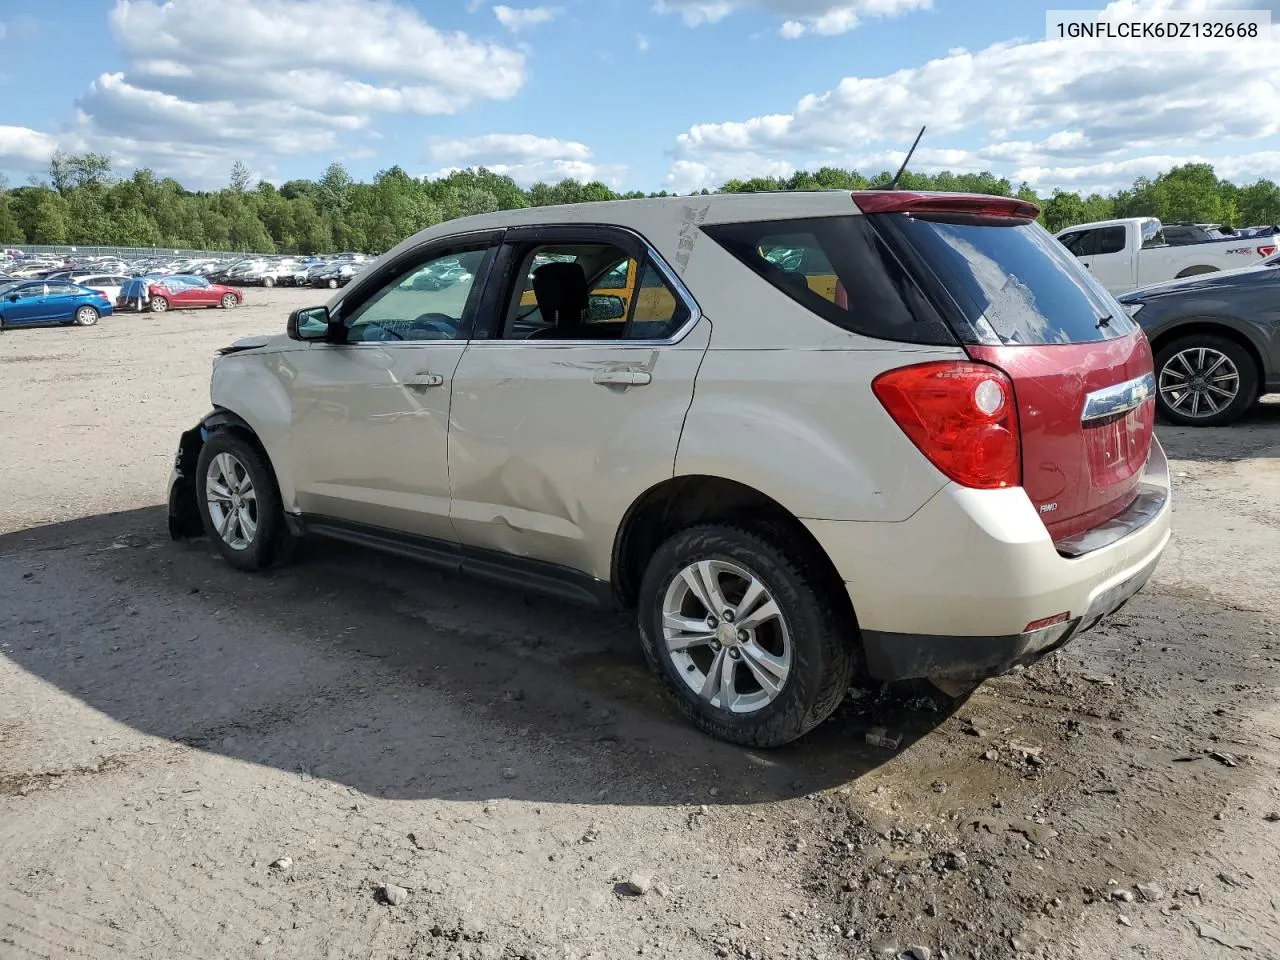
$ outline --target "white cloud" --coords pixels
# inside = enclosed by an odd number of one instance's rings
[[[652,44],[650,38],[643,34],[636,34],[636,41],[637,49],[641,52],[648,52],[651,48]]]
[[[48,162],[58,145],[55,138],[35,130],[23,127],[0,125],[0,167],[9,166],[26,170],[43,168]]]
[[[917,161],[955,169],[990,169],[1042,183],[1056,174],[1131,159],[1208,152],[1231,157],[1242,143],[1280,135],[1280,84],[1250,56],[1230,57],[1215,51],[1170,54],[1135,44],[1122,54],[1095,52],[1087,42],[1000,42],[976,53],[956,49],[939,59],[884,75],[846,77],[827,92],[804,95],[790,112],[693,126],[677,137],[677,159],[709,169],[712,182],[734,175],[734,158],[749,158],[756,167],[768,160],[811,166],[823,161],[866,163],[866,169],[885,169],[925,122],[930,126]],[[972,149],[949,152],[947,140],[960,137],[976,142]]]
[[[476,137],[455,139],[441,138],[430,141],[427,146],[427,159],[444,166],[429,176],[440,177],[459,169],[482,166],[496,173],[509,176],[523,186],[539,181],[554,182],[568,177],[584,181],[599,180],[615,188],[620,187],[626,170],[625,166],[595,163],[591,148],[579,142],[525,134],[490,134]]]
[[[500,24],[512,32],[518,32],[524,29],[551,21],[557,17],[563,12],[561,8],[553,7],[514,8],[503,5],[495,5],[493,11]]]
[[[867,17],[882,18],[931,7],[931,0],[658,0],[655,10],[661,13],[678,13],[689,27],[718,22],[737,10],[754,9],[785,19],[779,31],[784,38],[795,39],[809,32],[828,36],[841,34],[854,29]]]
[[[125,70],[100,75],[77,102],[79,117],[71,131],[56,138],[69,148],[110,151],[121,166],[140,162],[203,187],[222,184],[234,158],[259,166],[278,156],[358,151],[364,144],[344,142],[355,131],[368,140],[373,117],[394,114],[441,115],[458,113],[480,101],[510,98],[525,84],[525,55],[501,44],[435,28],[406,3],[383,0],[116,0],[107,21],[125,60]]]
[[[703,161],[677,160],[666,175],[664,185],[666,189],[679,193],[690,193],[705,188],[713,190],[729,179],[750,179],[756,177],[788,177],[796,172],[796,167],[788,161],[771,158],[755,154],[719,154],[707,158]]]
[[[434,161],[456,166],[487,165],[498,163],[516,164],[556,160],[582,162],[591,158],[592,152],[585,144],[529,134],[488,134],[469,138],[449,139],[442,138],[431,141],[427,148],[428,156]]]

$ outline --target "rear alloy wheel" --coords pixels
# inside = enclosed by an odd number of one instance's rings
[[[229,293],[222,296],[220,303],[222,308],[229,309],[236,307],[238,304],[238,298],[233,294]]]
[[[77,325],[84,326],[91,326],[96,324],[99,319],[99,313],[94,307],[85,305],[79,308],[76,312],[74,317],[74,321]]]
[[[829,717],[847,690],[854,666],[852,623],[825,585],[800,557],[771,539],[732,526],[710,525],[681,530],[659,548],[645,573],[640,592],[640,630],[645,653],[665,689],[682,712],[708,734],[731,742],[758,747],[780,746],[800,736]]]
[[[1235,421],[1253,405],[1257,398],[1258,374],[1256,364],[1246,350],[1233,340],[1215,335],[1194,335],[1174,341],[1163,348],[1156,359],[1157,385],[1157,406],[1161,415],[1171,423],[1187,426],[1221,426]]]
[[[164,296],[156,296],[151,299],[150,304],[150,310],[154,313],[168,312],[170,306],[169,301]]]

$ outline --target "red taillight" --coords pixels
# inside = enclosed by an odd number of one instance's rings
[[[992,489],[1017,486],[1020,482],[1018,425],[1012,381],[998,368],[964,361],[945,361],[921,364],[888,371],[875,379],[871,388],[893,419],[935,467],[955,482],[971,488]]]
[[[1277,248],[1275,245],[1263,245],[1257,247],[1257,252],[1259,256],[1266,257],[1275,253]]]
[[[1018,199],[973,194],[919,193],[904,191],[884,191],[868,190],[854,192],[852,196],[859,209],[866,214],[889,213],[943,214],[947,213],[1029,221],[1036,220],[1040,210],[1035,204]]]

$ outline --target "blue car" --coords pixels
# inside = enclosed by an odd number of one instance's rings
[[[31,280],[0,284],[0,331],[10,327],[55,324],[76,324],[82,326],[93,326],[102,317],[112,314],[112,305],[105,294],[68,281]]]

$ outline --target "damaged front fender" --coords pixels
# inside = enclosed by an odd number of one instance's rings
[[[168,494],[168,526],[171,539],[184,540],[204,536],[205,530],[197,499],[197,466],[201,450],[210,435],[216,430],[229,427],[243,430],[253,437],[253,430],[245,420],[228,410],[214,409],[197,426],[182,433],[170,478]]]
[[[171,538],[175,540],[190,539],[204,535],[203,523],[196,503],[195,474],[200,451],[207,437],[207,429],[203,423],[182,433],[170,478],[168,493],[168,527]]]

